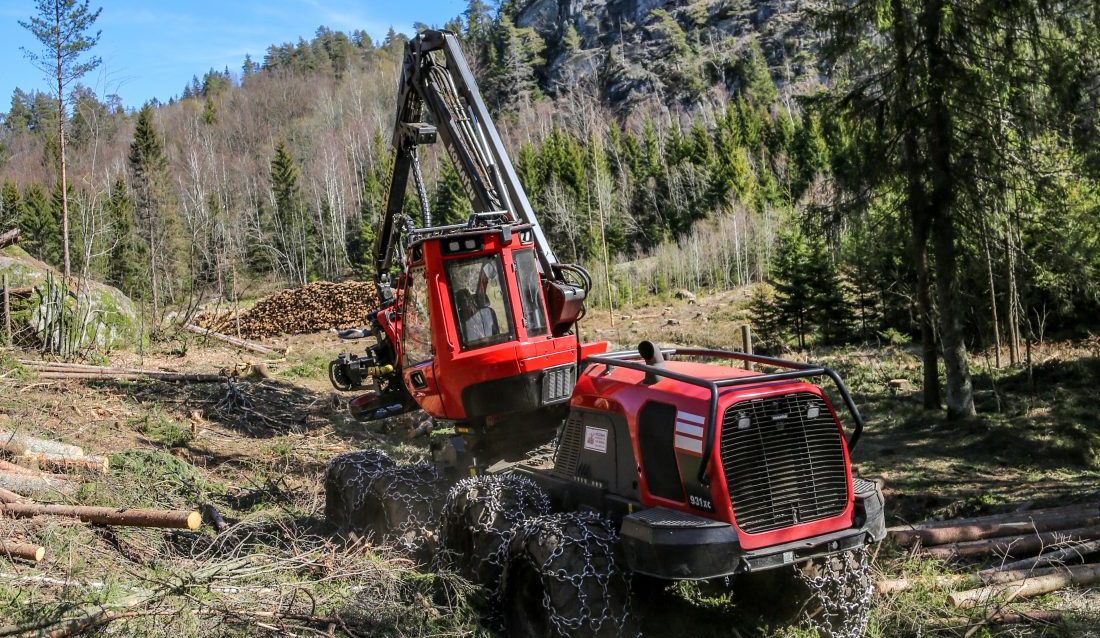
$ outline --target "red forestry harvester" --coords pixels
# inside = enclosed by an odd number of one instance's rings
[[[583,268],[558,262],[537,220],[453,34],[428,29],[406,44],[393,142],[395,158],[387,206],[374,254],[380,306],[370,314],[368,328],[343,333],[344,339],[374,338],[365,355],[342,354],[330,367],[331,381],[340,390],[370,389],[350,404],[360,420],[379,419],[420,408],[433,420],[432,465],[402,467],[375,450],[335,458],[326,477],[328,516],[347,530],[398,539],[427,550],[491,587],[511,633],[577,635],[621,632],[629,619],[617,608],[626,572],[660,580],[790,575],[795,587],[831,583],[842,593],[830,615],[842,623],[865,613],[869,586],[861,548],[884,537],[883,496],[875,483],[853,477],[849,457],[864,424],[843,380],[829,368],[729,351],[658,347],[643,341],[636,351],[607,352],[607,342],[581,343],[577,329],[591,281]],[[417,158],[418,148],[441,139],[477,211],[463,224],[434,226]],[[829,380],[854,426],[846,437],[832,400],[813,379]],[[402,212],[411,172],[423,216],[415,221]],[[438,541],[417,540],[417,528],[438,524]],[[774,371],[758,372],[731,366],[745,362]]]

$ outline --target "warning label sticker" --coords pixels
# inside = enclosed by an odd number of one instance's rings
[[[584,449],[606,454],[607,446],[607,431],[606,429],[589,426],[585,427]]]

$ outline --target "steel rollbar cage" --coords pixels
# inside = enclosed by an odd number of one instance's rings
[[[786,369],[789,371],[726,378],[717,380],[709,380],[634,361],[642,357],[638,351],[624,351],[588,357],[582,362],[586,365],[593,364],[624,368],[674,380],[706,389],[710,392],[708,418],[705,426],[704,445],[697,477],[701,485],[709,485],[708,471],[713,449],[714,428],[718,418],[719,395],[722,388],[771,382],[827,376],[832,380],[852,418],[855,426],[847,442],[849,451],[854,449],[864,429],[864,422],[847,387],[837,372],[831,368],[770,357],[717,349],[697,348],[667,348],[660,351],[665,356],[692,356],[734,360]]]

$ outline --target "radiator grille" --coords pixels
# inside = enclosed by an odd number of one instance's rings
[[[573,479],[578,465],[578,457],[582,442],[583,419],[581,413],[571,410],[562,430],[555,453],[553,474],[562,478]]]
[[[542,384],[542,403],[546,404],[559,402],[569,399],[576,383],[575,371],[576,369],[574,364],[566,365],[544,370]]]
[[[848,500],[848,486],[841,433],[823,399],[810,393],[799,393],[738,403],[725,410],[719,450],[738,527],[749,533],[765,532],[834,516],[842,512]]]

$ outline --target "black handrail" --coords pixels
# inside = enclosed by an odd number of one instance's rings
[[[669,348],[660,350],[666,357],[680,355],[730,359],[788,369],[788,372],[765,373],[714,380],[704,379],[631,360],[643,358],[637,351],[623,351],[587,357],[585,363],[626,368],[674,380],[710,390],[709,415],[705,425],[703,455],[697,478],[703,486],[710,484],[707,475],[710,457],[713,451],[714,428],[718,418],[719,388],[823,376],[827,376],[833,381],[853,419],[855,427],[848,440],[848,451],[854,450],[864,428],[864,422],[846,386],[838,373],[828,367],[739,352],[702,348]]]

